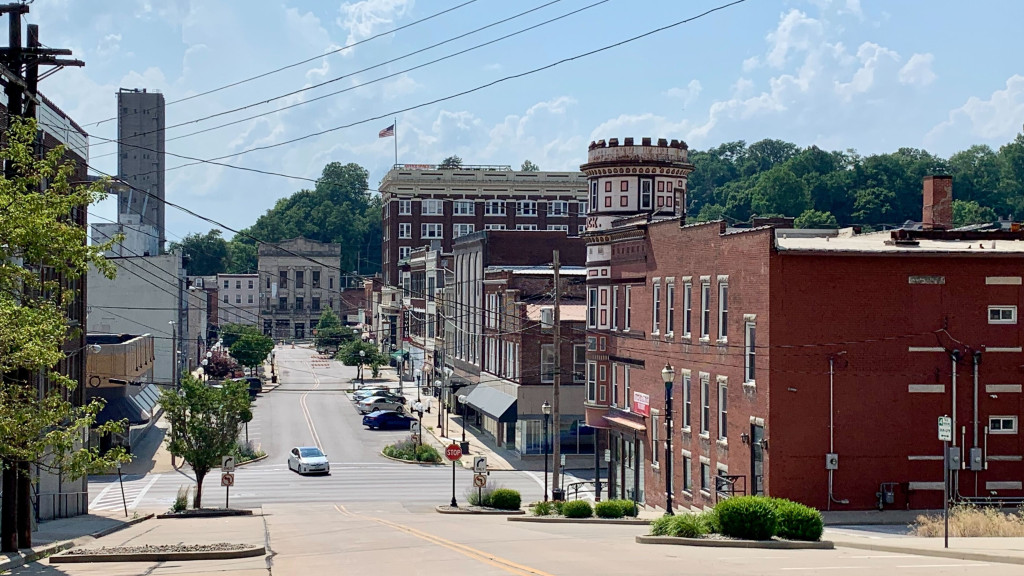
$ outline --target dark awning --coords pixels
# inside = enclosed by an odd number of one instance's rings
[[[466,403],[482,413],[495,419],[499,422],[511,422],[517,420],[517,412],[516,408],[517,398],[492,387],[479,385],[468,394]]]
[[[150,417],[150,413],[142,409],[138,404],[128,397],[121,396],[107,399],[104,407],[100,412],[96,421],[96,425],[106,424],[107,422],[128,420],[130,425],[139,424],[143,424],[149,421]]]

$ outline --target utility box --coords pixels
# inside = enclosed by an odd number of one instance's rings
[[[826,470],[838,470],[838,454],[834,453],[827,453],[825,459],[825,466]]]
[[[968,466],[971,471],[981,471],[984,469],[983,452],[981,447],[971,447],[969,454],[969,462]]]
[[[960,447],[956,446],[948,447],[947,469],[953,471],[961,470],[962,465],[962,456]]]

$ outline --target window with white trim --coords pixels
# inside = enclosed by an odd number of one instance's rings
[[[700,400],[701,404],[700,427],[700,434],[706,436],[709,434],[710,416],[710,376],[706,373],[700,373]]]
[[[998,306],[988,306],[988,312],[989,324],[1016,324],[1017,320],[1017,306],[1011,305],[1002,305]]]
[[[710,332],[710,281],[702,281],[701,286],[701,324],[700,337],[705,339],[709,338]]]
[[[650,409],[650,418],[651,432],[650,436],[651,440],[651,464],[655,467],[659,466],[659,451],[658,446],[660,439],[660,411],[656,409]]]
[[[590,191],[589,204],[593,206],[598,206],[598,183],[596,179],[591,182]],[[583,209],[584,207],[581,202],[580,211],[581,214],[586,214],[587,212]]]
[[[596,287],[588,288],[588,304],[587,327],[590,328],[597,328],[598,299],[598,291]]]
[[[589,206],[587,201],[580,201],[576,204],[578,205],[577,211],[578,209],[578,215],[582,217],[586,215],[589,210]]]
[[[443,237],[443,223],[423,223],[421,226],[421,233],[420,237],[423,239],[439,239]]]
[[[471,234],[475,231],[475,224],[465,224],[457,223],[453,225],[453,237],[456,238],[466,235]]]
[[[623,374],[623,392],[624,390],[623,403],[626,410],[631,411],[632,409],[632,404],[630,380],[630,365],[625,364]]]
[[[718,340],[723,342],[727,341],[728,333],[728,292],[729,288],[727,280],[719,280],[718,287],[719,287],[718,304]]]
[[[580,235],[584,234],[586,230],[586,226],[582,224],[578,225],[578,235]]]
[[[505,216],[506,214],[505,200],[488,200],[485,204],[485,215],[494,216]]]
[[[398,215],[412,215],[412,200],[398,200]]]
[[[700,488],[701,492],[710,493],[711,481],[711,467],[709,462],[700,461]]]
[[[744,354],[745,382],[752,384],[755,382],[756,355],[756,325],[754,321],[749,321],[745,323],[745,335]]]
[[[685,282],[683,289],[683,307],[682,330],[682,336],[688,338],[691,336],[692,330],[692,282]]]
[[[425,199],[421,201],[421,215],[443,215],[443,200],[439,199]]]
[[[615,285],[612,289],[612,301],[611,324],[611,330],[618,330],[618,320],[619,310],[618,299],[619,287]]]
[[[411,231],[412,223],[399,223],[398,228],[398,239],[412,239]]]
[[[727,380],[721,378],[718,383],[718,438],[726,441],[728,428],[727,427],[728,400],[727,395]]]
[[[553,344],[541,344],[541,383],[554,383],[555,365],[555,352]]]
[[[504,230],[506,229],[506,225],[502,224],[485,224],[485,230]]]
[[[563,217],[569,215],[568,208],[568,201],[560,200],[548,201],[548,210],[547,215],[550,217]]]
[[[627,285],[624,289],[624,319],[623,326],[625,331],[629,331],[631,326],[631,286]]]
[[[1006,415],[1008,416],[989,416],[989,432],[992,434],[1016,434],[1018,431],[1018,417],[1016,416]]]
[[[611,371],[611,393],[610,404],[613,408],[618,406],[618,364],[613,363]]]
[[[573,344],[573,382],[583,382],[585,377],[586,357],[586,344]]]
[[[665,327],[665,333],[671,336],[674,332],[675,300],[675,285],[673,279],[666,279],[666,285],[665,306],[666,310]]]
[[[537,231],[537,224],[516,224],[516,231]]]
[[[692,492],[693,487],[692,468],[692,458],[688,453],[684,453],[682,460],[682,464],[683,468],[682,472],[683,480],[683,490],[687,492]]]
[[[656,279],[653,283],[652,292],[652,333],[656,334],[660,333],[661,298],[661,286],[660,279]]]
[[[640,209],[652,209],[653,179],[641,179],[640,184]]]
[[[521,217],[524,216],[537,216],[537,202],[532,200],[521,200],[517,202],[517,210],[516,215]]]
[[[473,201],[458,200],[453,202],[453,214],[457,216],[471,216],[475,215],[475,209]]]
[[[586,396],[588,402],[593,403],[597,401],[597,366],[596,362],[587,362],[586,379],[587,389]]]
[[[398,248],[399,256],[399,260],[403,260],[409,257],[411,251],[411,247],[406,246],[402,246]]]
[[[548,231],[559,231],[568,233],[569,229],[569,226],[564,224],[560,225],[550,225],[546,226]]]
[[[688,431],[691,427],[692,393],[691,373],[685,371],[682,375],[683,403],[682,428]]]

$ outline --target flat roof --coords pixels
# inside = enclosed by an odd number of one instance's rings
[[[577,321],[581,322],[586,320],[587,304],[560,304],[560,319],[562,322],[573,321]],[[541,308],[554,308],[553,304],[527,304],[527,318],[532,321],[541,321]]]
[[[915,244],[896,244],[891,237],[891,231],[882,231],[855,235],[851,229],[831,231],[821,230],[813,232],[806,230],[795,231],[786,229],[775,229],[775,245],[780,252],[800,252],[866,253],[889,254],[919,254],[923,253],[1024,255],[1024,240],[991,239],[981,240],[955,240],[915,238]]]
[[[510,271],[515,275],[553,275],[553,269],[549,266],[511,266],[494,265],[485,268],[485,272]],[[586,267],[576,266],[560,266],[560,275],[571,276],[586,276]]]

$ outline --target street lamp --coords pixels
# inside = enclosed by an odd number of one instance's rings
[[[549,424],[549,420],[552,408],[550,403],[545,401],[541,408],[543,414],[544,422],[543,445],[544,443],[544,501],[548,502],[548,475],[549,471],[548,467],[549,453],[548,430]]]
[[[203,373],[204,381],[208,381],[208,368],[209,360],[205,358],[204,358],[201,363],[203,368]]]
[[[418,413],[419,425],[419,431],[417,437],[418,445],[421,446],[422,444],[422,418],[424,410],[424,406],[420,401],[416,401],[413,405],[413,410]]]
[[[661,372],[665,387],[665,398],[666,406],[665,411],[666,415],[665,420],[666,426],[665,459],[666,515],[670,516],[674,515],[672,501],[673,494],[672,481],[672,454],[671,443],[673,431],[672,420],[672,393],[675,373],[674,368],[667,363]]]
[[[363,366],[365,358],[365,350],[359,350],[360,362],[359,368],[360,388],[364,387],[363,370]]]
[[[458,396],[458,400],[462,407],[462,444],[465,445],[466,443],[466,407],[467,395],[462,395]]]

